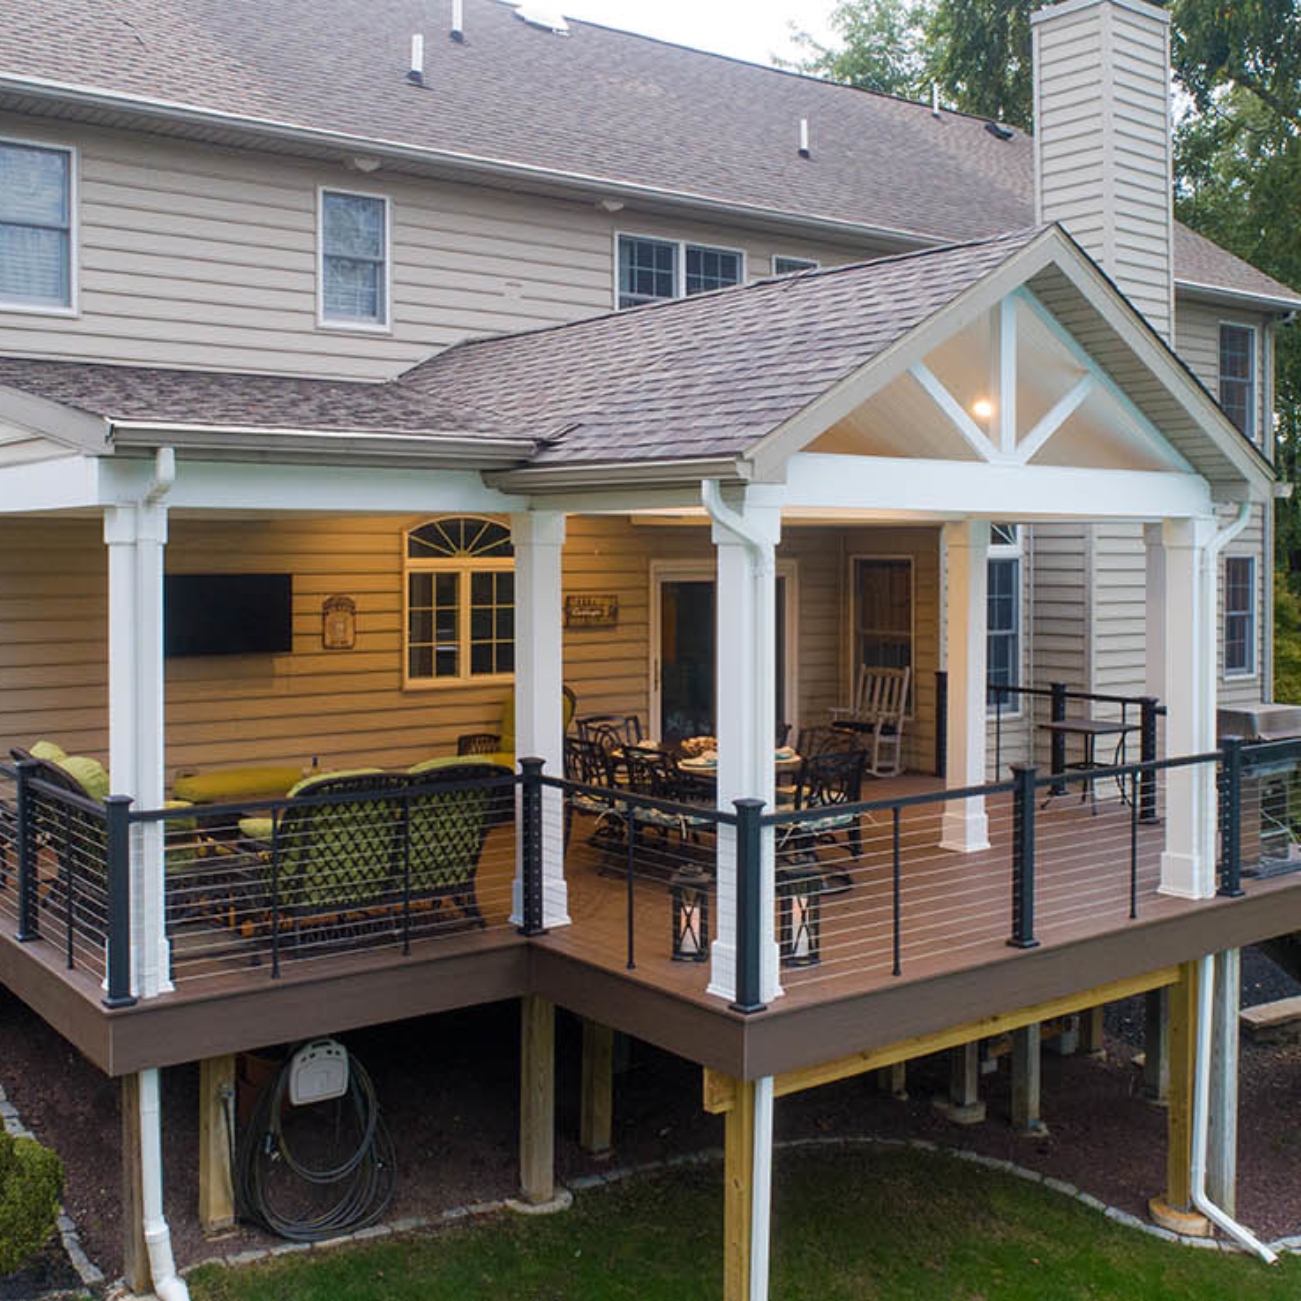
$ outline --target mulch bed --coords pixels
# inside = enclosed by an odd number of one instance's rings
[[[1139,1097],[1141,1073],[1131,1062],[1142,1041],[1142,999],[1109,1010],[1107,1061],[1043,1054],[1044,1138],[1019,1137],[1009,1127],[1008,1065],[981,1081],[990,1119],[966,1128],[945,1120],[929,1101],[946,1090],[947,1065],[941,1057],[910,1065],[906,1103],[880,1093],[870,1075],[781,1100],[775,1112],[778,1139],[843,1134],[918,1137],[1006,1158],[1077,1185],[1103,1200],[1139,1215],[1164,1183],[1165,1114]],[[452,1207],[511,1196],[516,1190],[518,1010],[512,1002],[342,1036],[373,1077],[398,1147],[397,1195],[386,1219],[433,1215]],[[121,1271],[118,1089],[19,1002],[0,989],[0,1082],[32,1131],[57,1149],[67,1168],[66,1203],[90,1256],[112,1279]],[[1244,1041],[1242,1052],[1238,1215],[1267,1239],[1301,1232],[1301,1182],[1294,1173],[1301,1150],[1301,1045],[1258,1048]],[[637,1042],[616,1082],[616,1163],[635,1164],[722,1145],[722,1119],[701,1112],[699,1067]],[[179,1265],[271,1243],[264,1234],[242,1227],[216,1244],[204,1240],[197,1222],[198,1068],[182,1067],[164,1072],[166,1206]],[[580,1041],[578,1023],[566,1015],[559,1023],[557,1172],[561,1181],[605,1168],[577,1148]],[[1255,1003],[1301,991],[1262,955],[1245,956],[1244,1002]],[[67,1283],[20,1283],[21,1275],[0,1280],[0,1301],[19,1301]]]

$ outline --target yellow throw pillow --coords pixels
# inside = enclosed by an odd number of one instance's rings
[[[29,752],[33,758],[50,762],[58,762],[67,757],[66,753],[63,748],[52,742],[44,740],[40,740],[31,746]]]
[[[110,785],[109,774],[99,761],[89,756],[68,756],[56,761],[57,765],[76,779],[90,798],[103,801],[110,793]]]

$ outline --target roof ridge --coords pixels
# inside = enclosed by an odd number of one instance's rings
[[[739,294],[774,285],[788,285],[810,279],[830,277],[863,270],[867,268],[917,259],[1039,234],[1054,223],[1043,223],[980,237],[883,255],[877,258],[764,277],[687,296],[659,299],[625,308],[615,307],[594,315],[561,322],[463,339],[415,363],[389,382],[401,383],[415,372],[452,354],[481,345],[500,343],[507,340],[539,336],[619,318],[630,319],[647,312],[686,308],[728,294]]]

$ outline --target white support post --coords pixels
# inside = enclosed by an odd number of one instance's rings
[[[1205,753],[1214,749],[1216,698],[1216,590],[1211,544],[1216,534],[1216,521],[1208,516],[1164,521],[1162,544],[1165,571],[1163,644],[1167,756],[1174,757]],[[1211,898],[1215,890],[1215,769],[1212,763],[1171,769],[1166,774],[1166,843],[1161,862],[1161,892],[1185,899]]]
[[[109,668],[110,776],[113,793],[131,796],[137,809],[161,808],[165,789],[163,621],[163,556],[167,538],[167,510],[160,503],[110,507],[105,513],[104,534],[109,553]],[[139,824],[132,830],[132,904],[131,911],[133,991],[142,998],[171,990],[169,947],[165,932],[164,824]]]
[[[544,761],[544,774],[563,777],[563,666],[562,555],[566,529],[566,515],[558,510],[512,513],[511,527],[515,556],[515,732],[516,758],[537,757]],[[543,926],[549,928],[569,924],[564,866],[563,801],[560,791],[545,787],[542,793],[543,850]],[[523,925],[522,863],[518,841],[511,922]]]
[[[947,786],[953,788],[976,786],[986,783],[987,647],[987,579],[990,526],[987,521],[968,520],[944,524],[941,536],[947,574],[945,636],[948,683]],[[946,803],[942,825],[941,848],[959,852],[974,852],[989,848],[988,823],[983,796]]]
[[[775,734],[775,551],[781,528],[780,508],[749,503],[730,503],[727,508],[750,539],[716,521],[711,532],[717,551],[717,679],[716,730],[718,744],[717,807],[733,813],[735,799],[750,797],[763,800],[766,812],[775,806],[774,738]],[[712,945],[710,993],[732,1000],[736,995],[737,870],[735,828],[720,826],[717,841],[717,937]],[[769,920],[761,965],[761,1000],[766,1002],[780,994],[777,944],[771,928],[775,910],[775,858],[772,828],[761,834],[762,889],[761,916]]]

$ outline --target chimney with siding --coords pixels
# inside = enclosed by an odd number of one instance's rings
[[[1169,12],[1141,0],[1064,0],[1033,13],[1036,220],[1059,222],[1102,267],[1168,343],[1173,341],[1173,243]]]

